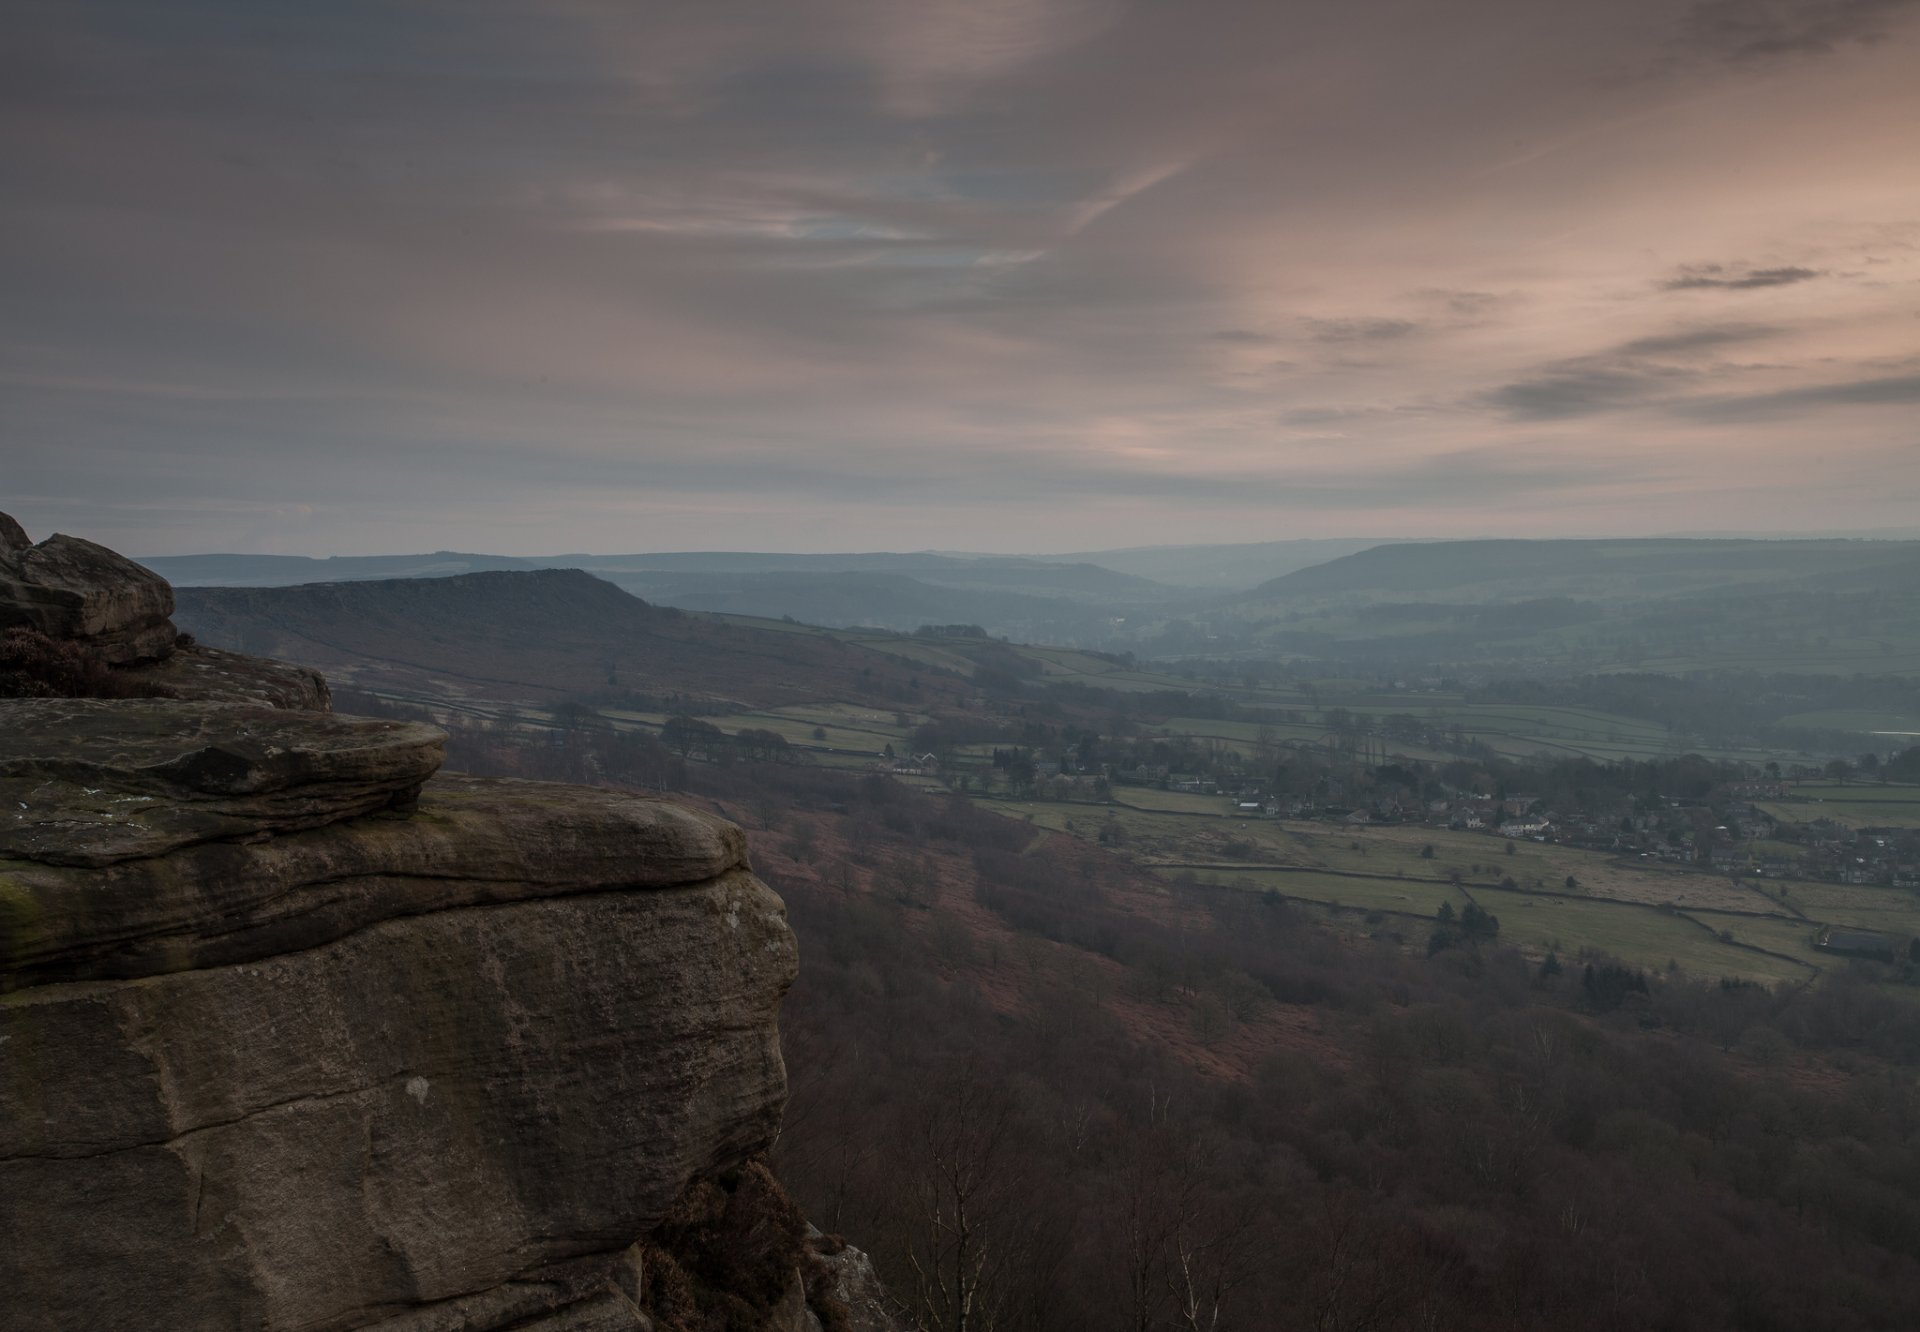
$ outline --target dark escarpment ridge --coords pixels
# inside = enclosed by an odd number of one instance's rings
[[[265,654],[312,664],[365,689],[436,693],[452,681],[471,699],[551,699],[611,689],[654,695],[682,694],[697,680],[704,697],[765,708],[837,697],[878,702],[905,696],[919,676],[912,664],[826,636],[733,624],[650,604],[603,580],[578,570],[487,571],[436,578],[379,580],[266,588],[186,588],[178,590],[180,623],[204,641],[249,654]]]
[[[160,592],[91,585],[66,561],[55,599],[32,583],[35,548],[7,521],[0,531],[14,584],[0,585],[0,626],[10,637],[0,719],[0,1279],[7,1328],[614,1330],[888,1328],[862,1265],[810,1241],[806,1225],[759,1161],[777,1133],[787,1088],[775,1017],[797,964],[782,902],[754,876],[739,830],[714,816],[627,792],[435,775],[443,737],[431,727],[333,716],[317,676],[231,654],[205,659],[191,700],[163,695],[182,656]],[[51,696],[70,677],[109,697]],[[113,560],[87,557],[103,584],[125,573]]]

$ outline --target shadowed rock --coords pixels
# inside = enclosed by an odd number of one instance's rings
[[[160,697],[188,701],[221,702],[320,712],[331,711],[331,694],[322,674],[310,668],[275,660],[241,654],[195,644],[179,646],[164,660],[124,668],[118,673]]]
[[[8,514],[0,513],[0,554],[25,549],[33,544],[30,538],[20,524]]]
[[[153,700],[0,700],[0,854],[57,864],[96,866],[156,855],[194,843],[308,828],[387,808],[406,809],[441,761],[445,734],[430,726],[261,708]]]
[[[34,546],[0,550],[0,628],[20,625],[40,630],[51,638],[83,643],[103,662],[113,665],[162,657],[171,651],[177,634],[169,618],[174,608],[173,590],[164,579],[112,550],[78,538],[57,534]]]
[[[384,920],[442,910],[626,888],[655,888],[712,880],[747,867],[745,841],[737,826],[665,800],[606,790],[447,775],[428,783],[412,819],[362,819],[245,844],[209,843],[99,869],[0,859],[6,896],[0,919],[0,990],[64,981],[141,977],[179,970],[236,964],[328,943]]]
[[[660,1272],[679,1270],[653,1237],[703,1199],[722,1223],[719,1248],[761,1258],[712,1290],[674,1287],[670,1307],[712,1300],[741,1332],[819,1332],[812,1291],[851,1328],[891,1331],[862,1267],[806,1248],[803,1220],[756,1159],[773,1143],[787,1092],[775,1017],[797,963],[781,900],[751,874],[740,829],[710,815],[628,792],[434,775],[446,736],[432,726],[331,716],[325,680],[308,669],[174,642],[168,585],[104,548],[62,536],[37,545],[0,520],[0,625],[33,627],[88,668],[54,692],[80,692],[100,675],[165,697],[0,699],[0,1322],[11,1332],[131,1328],[298,1332],[644,1332],[695,1325],[656,1316]]]
[[[0,1007],[0,1181],[0,1287],[9,1291],[9,1328],[180,1328],[525,1327],[530,1310],[567,1307],[552,1328],[649,1327],[613,1286],[632,1243],[660,1223],[692,1181],[736,1164],[771,1143],[786,1093],[774,1013],[795,972],[795,946],[779,899],[741,867],[704,872],[737,857],[737,833],[653,803],[561,787],[476,783],[390,831],[452,819],[380,874],[377,835],[356,853],[364,879],[341,895],[324,944],[260,956],[269,935],[253,933],[243,964],[209,965],[186,950],[182,970],[138,981],[32,985]],[[225,851],[232,863],[210,865],[205,847],[176,852],[148,866],[147,886],[175,883],[171,924],[189,941],[218,934],[221,891],[326,900],[342,867],[326,846],[361,826],[346,825]],[[41,885],[24,895],[9,864],[0,877],[16,926],[59,904]],[[186,885],[215,868],[274,882]],[[467,836],[496,819],[482,847],[462,848]],[[621,856],[637,826],[654,841]]]

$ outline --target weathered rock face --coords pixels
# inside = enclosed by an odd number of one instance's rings
[[[725,1325],[759,1332],[894,1331],[892,1322],[852,1322],[860,1272],[805,1243],[805,1222],[756,1159],[773,1141],[785,1100],[776,1007],[795,974],[795,947],[780,900],[751,874],[743,836],[728,822],[660,800],[606,790],[435,776],[445,736],[432,726],[337,717],[313,672],[186,645],[169,655],[119,668],[168,698],[0,699],[0,1321],[10,1332],[135,1328],[394,1332],[678,1332],[725,1309]],[[113,553],[60,537],[31,547],[15,525],[0,523],[0,624],[29,613],[43,633],[123,655],[162,656],[156,647],[171,592],[132,577],[106,593]]]
[[[621,890],[647,890],[718,881],[745,866],[745,842],[736,826],[669,802],[602,790],[446,775],[431,781],[410,819],[370,818],[244,844],[210,843],[98,870],[0,858],[0,901],[15,923],[0,936],[0,966],[15,987],[65,981],[150,977],[183,969],[227,966],[326,945],[385,920],[449,910]]]
[[[9,515],[0,512],[0,554],[26,549],[33,544],[30,538],[19,523]]]
[[[12,537],[0,540],[0,629],[18,625],[40,630],[52,638],[82,643],[109,665],[163,657],[171,651],[177,632],[169,619],[175,606],[171,586],[157,575],[107,548],[64,534],[22,548],[8,543],[24,538],[16,522],[7,519]]]
[[[457,780],[431,785],[412,821],[363,820],[250,845],[188,848],[101,874],[0,860],[0,898],[16,990],[0,1003],[0,1284],[14,1295],[9,1327],[352,1328],[515,1283],[546,1289],[549,1265],[623,1251],[663,1218],[691,1180],[765,1148],[776,1129],[785,1093],[774,1015],[796,963],[780,900],[747,872],[737,829],[664,803],[563,787]],[[142,976],[137,982],[58,979],[101,975]]]
[[[57,864],[96,866],[155,855],[193,843],[313,827],[386,808],[407,808],[441,762],[445,733],[425,725],[170,700],[0,700],[0,852]]]
[[[809,1226],[809,1235],[816,1262],[822,1267],[833,1298],[842,1305],[844,1312],[840,1320],[840,1332],[905,1332],[906,1324],[897,1311],[895,1303],[883,1287],[867,1254]]]
[[[309,668],[193,644],[180,644],[164,659],[123,668],[121,677],[134,682],[155,696],[185,701],[224,702],[323,712],[331,710],[330,690],[320,673]]]

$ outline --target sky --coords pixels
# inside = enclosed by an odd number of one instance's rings
[[[63,529],[141,556],[228,550],[318,555],[451,549],[520,554],[688,549],[1049,551],[1325,536],[1528,536],[1889,529],[1920,524],[1920,4],[1913,0],[1425,0],[303,0],[10,0],[0,20],[0,504],[38,537]]]

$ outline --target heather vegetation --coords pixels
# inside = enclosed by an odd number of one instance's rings
[[[85,644],[65,639],[55,639],[36,629],[16,625],[0,633],[0,698],[57,698],[61,697],[118,698],[148,696],[152,691],[139,681],[118,673]]]

